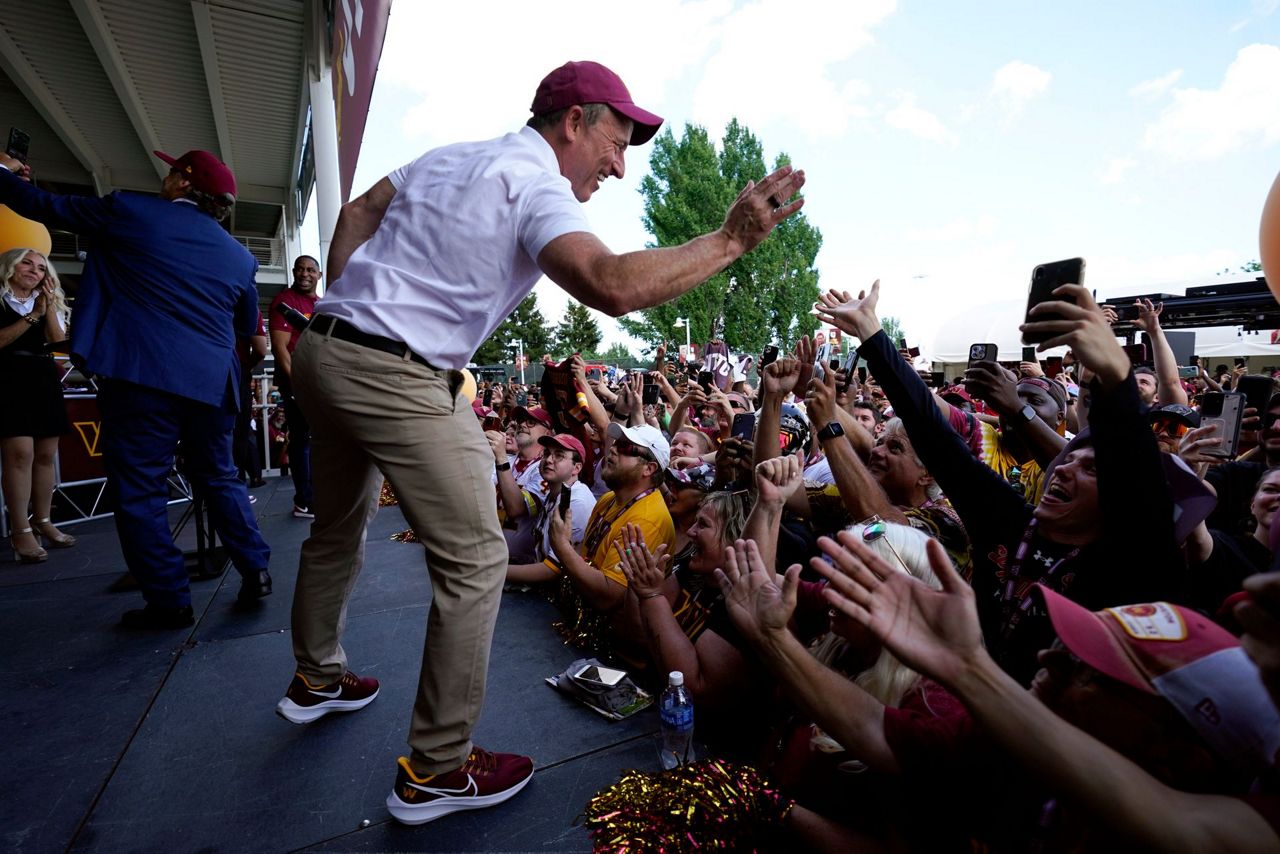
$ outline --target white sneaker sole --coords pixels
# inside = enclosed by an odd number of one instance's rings
[[[305,707],[297,704],[286,696],[277,704],[276,709],[277,714],[291,723],[300,724],[310,723],[332,712],[349,712],[361,709],[368,705],[378,696],[380,689],[365,699],[352,701],[328,700],[314,706]]]
[[[483,796],[465,797],[443,797],[425,804],[411,805],[400,799],[394,790],[387,798],[386,805],[389,812],[398,822],[407,825],[420,825],[459,811],[484,808],[496,805],[511,798],[522,790],[534,776],[531,772],[524,780],[504,791]]]

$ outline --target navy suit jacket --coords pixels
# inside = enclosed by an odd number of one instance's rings
[[[210,216],[192,204],[121,191],[101,198],[47,193],[0,168],[0,201],[21,215],[50,227],[77,232],[86,242],[87,257],[71,325],[73,354],[94,374],[130,382],[217,406],[238,407],[236,337],[254,335],[258,313],[257,260]]]

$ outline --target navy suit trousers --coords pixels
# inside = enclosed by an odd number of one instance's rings
[[[101,440],[108,477],[108,493],[114,501],[116,526],[125,560],[149,604],[166,607],[186,607],[192,603],[182,551],[174,544],[168,525],[169,476],[180,444],[185,473],[197,495],[203,498],[236,569],[246,577],[268,567],[270,552],[252,514],[245,485],[239,480],[231,451],[235,413],[232,403],[220,408],[158,390],[118,380],[101,379],[98,399],[102,418]]]

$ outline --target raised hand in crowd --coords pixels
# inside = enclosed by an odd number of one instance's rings
[[[1188,404],[1188,399],[1179,377],[1176,359],[1164,333],[1160,320],[1164,307],[1162,302],[1153,302],[1148,299],[1136,299],[1135,304],[1139,312],[1138,318],[1132,322],[1146,334],[1147,343],[1151,351],[1152,362],[1157,384],[1157,397],[1160,404]]]
[[[820,297],[815,306],[815,312],[819,319],[834,326],[844,332],[865,341],[882,329],[876,311],[879,296],[880,282],[877,278],[868,291],[860,291],[855,299],[848,291],[832,289]]]
[[[751,467],[753,463],[754,441],[731,436],[722,442],[717,452],[715,462],[715,489],[743,488],[749,481]]]
[[[0,152],[0,165],[7,169],[12,173],[23,180],[30,181],[31,170],[29,165],[8,154],[7,152]]]
[[[1012,373],[995,362],[989,361],[981,361],[969,366],[964,373],[964,387],[971,396],[984,402],[998,415],[1007,417],[1017,413],[1024,405],[1017,392],[1016,379]]]
[[[807,386],[809,381],[813,375],[817,356],[817,342],[806,335],[801,337],[797,342],[794,349],[795,356],[799,363],[800,368],[795,387],[804,390]]]
[[[788,626],[796,607],[801,567],[793,564],[782,577],[774,571],[771,563],[764,560],[755,541],[739,539],[726,553],[726,566],[715,574],[725,598],[726,609],[734,625],[743,635],[756,644],[766,644],[784,634],[789,634]]]
[[[803,483],[803,462],[798,455],[787,455],[765,460],[755,465],[754,476],[756,499],[745,525],[742,537],[755,542],[765,564],[771,568],[776,565],[777,538],[783,510],[787,503],[797,498],[804,498]]]
[[[1080,361],[1089,366],[1105,390],[1118,385],[1129,375],[1131,367],[1128,357],[1116,339],[1104,315],[1087,289],[1077,283],[1058,287],[1054,292],[1058,299],[1040,303],[1031,310],[1031,319],[1019,327],[1025,333],[1049,337],[1036,348],[1041,352],[1059,346],[1069,346]],[[1054,320],[1043,318],[1058,315]]]
[[[1178,456],[1192,468],[1221,462],[1223,458],[1207,454],[1207,450],[1221,445],[1223,439],[1211,435],[1215,432],[1215,428],[1212,424],[1191,429],[1183,435],[1179,443]]]
[[[1045,375],[1038,361],[1034,361],[1028,362],[1024,361],[1019,363],[1018,375],[1021,377],[1044,377]]]
[[[502,432],[493,430],[487,430],[484,434],[493,455],[496,463],[500,464],[507,461],[508,458],[506,448],[506,434]]]
[[[800,377],[802,361],[792,356],[781,356],[765,368],[761,381],[763,394],[777,398],[784,398],[796,388]]]

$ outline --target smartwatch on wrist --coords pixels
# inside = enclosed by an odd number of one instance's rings
[[[1010,420],[1013,424],[1018,426],[1031,423],[1037,418],[1036,412],[1032,406],[1028,404],[1022,407]]]
[[[511,465],[510,461],[504,461],[500,463],[496,463],[495,467],[498,472],[511,470]]]
[[[825,441],[839,437],[844,436],[845,432],[840,422],[836,420],[830,422],[818,431],[817,435],[818,441]]]

